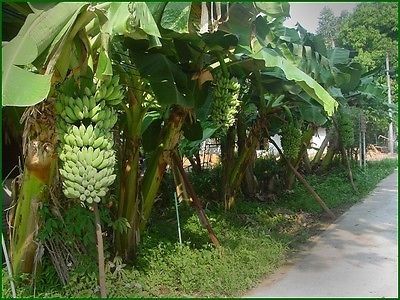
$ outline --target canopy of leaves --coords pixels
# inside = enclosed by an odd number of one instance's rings
[[[384,64],[386,52],[390,51],[392,63],[397,66],[398,48],[398,3],[362,3],[357,6],[354,12],[341,26],[338,39],[341,46],[348,49],[352,49],[358,52],[356,60],[362,64],[367,71]]]

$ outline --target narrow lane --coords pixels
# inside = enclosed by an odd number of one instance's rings
[[[258,287],[248,293],[247,297],[307,297],[343,297],[347,296],[362,297],[398,297],[397,268],[397,246],[397,217],[398,179],[397,170],[385,179],[361,202],[353,206],[315,240],[315,245],[308,251],[291,267],[284,267]]]

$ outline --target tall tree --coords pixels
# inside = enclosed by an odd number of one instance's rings
[[[324,6],[324,7],[320,13],[318,20],[317,34],[321,35],[324,40],[325,44],[327,48],[334,48],[336,43],[335,42],[337,38],[337,32],[338,22],[339,18],[336,17],[333,12],[329,7]]]
[[[386,78],[384,73],[385,65],[386,53],[389,52],[391,74],[395,74],[398,67],[398,3],[363,3],[358,5],[352,14],[348,17],[339,30],[338,43],[343,47],[354,50],[357,54],[355,60],[362,64],[365,71],[369,71],[379,67],[382,69],[378,81],[386,87]],[[386,135],[389,119],[387,118],[386,95],[381,98],[382,103],[377,102],[374,110],[367,110],[367,117],[369,124],[370,132],[373,132],[376,137],[380,135]],[[392,87],[393,102],[397,103],[397,81],[392,79],[391,83]],[[396,116],[392,119],[396,123]]]
[[[358,5],[353,13],[346,20],[340,28],[338,38],[339,45],[345,48],[352,49],[358,52],[356,60],[362,64],[366,70],[371,70],[379,66],[384,65],[386,53],[386,51],[390,51],[391,63],[392,66],[397,66],[398,54],[398,3],[363,3]]]

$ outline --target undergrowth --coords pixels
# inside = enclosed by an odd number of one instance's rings
[[[216,171],[205,171],[203,176],[192,176],[192,182],[205,204],[207,215],[223,247],[216,249],[210,245],[207,233],[200,225],[196,213],[187,205],[181,202],[179,209],[183,243],[179,244],[178,239],[176,215],[171,189],[172,179],[167,177],[162,190],[163,197],[157,203],[154,214],[146,233],[142,238],[137,261],[133,266],[124,265],[119,258],[107,253],[107,288],[109,297],[171,297],[200,296],[207,297],[239,295],[257,284],[262,278],[271,273],[284,263],[288,254],[298,242],[303,242],[311,235],[312,229],[321,213],[320,208],[298,182],[293,192],[280,194],[274,203],[239,200],[234,210],[225,212],[221,204],[213,199],[219,189]],[[331,208],[339,208],[354,203],[369,193],[381,179],[393,172],[397,165],[397,160],[384,160],[370,163],[365,171],[355,166],[353,171],[355,183],[359,190],[359,194],[354,193],[342,167],[335,168],[327,174],[306,176],[309,182]],[[70,275],[70,283],[63,287],[59,282],[53,267],[44,255],[43,266],[34,288],[22,284],[24,278],[17,279],[18,296],[55,297],[94,297],[98,295],[96,258],[93,251],[93,255],[79,257],[78,267]],[[3,297],[10,297],[11,293],[6,268],[3,267]],[[107,215],[103,215],[104,223],[109,223]],[[87,240],[92,246],[95,252],[94,240]],[[259,162],[267,166],[271,162]]]

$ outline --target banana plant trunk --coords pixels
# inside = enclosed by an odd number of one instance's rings
[[[139,199],[138,195],[139,165],[139,138],[138,136],[127,139],[125,153],[124,157],[126,158],[121,171],[122,172],[120,182],[118,214],[118,218],[124,218],[128,221],[129,225],[126,232],[116,232],[116,245],[118,254],[125,259],[133,259],[136,254],[137,246],[140,240],[139,223]]]
[[[235,203],[235,199],[236,193],[239,189],[249,164],[253,158],[259,143],[259,138],[258,140],[262,122],[261,117],[253,126],[250,131],[248,135],[244,144],[242,153],[238,155],[237,159],[235,159],[234,164],[229,171],[226,184],[224,185],[225,189],[224,191],[225,209],[230,209]]]
[[[231,194],[229,183],[229,175],[233,167],[234,157],[234,152],[235,142],[234,144],[235,136],[235,132],[233,127],[230,127],[225,137],[221,139],[221,151],[222,173],[222,191],[223,195],[222,196],[224,200],[225,209],[228,209],[229,206],[227,202],[227,196],[225,195]]]
[[[35,259],[37,248],[36,238],[40,224],[39,215],[39,210],[42,203],[48,202],[50,197],[49,190],[49,186],[55,174],[57,163],[53,147],[49,145],[45,145],[36,139],[28,144],[27,155],[25,162],[24,172],[15,212],[15,216],[10,246],[10,250],[13,272],[16,275],[23,273],[33,273],[35,269]]]
[[[146,111],[141,104],[143,100],[143,95],[140,91],[141,87],[141,82],[137,80],[138,76],[132,78],[120,70],[122,79],[128,87],[128,97],[129,107],[126,111],[126,128],[124,136],[124,143],[122,144],[121,159],[122,164],[120,169],[118,197],[119,201],[118,204],[117,219],[125,218],[129,224],[129,228],[122,232],[115,231],[115,243],[117,252],[125,261],[132,260],[136,257],[137,247],[140,241],[140,189],[139,185],[140,173],[140,157],[141,131],[143,122],[143,118]]]
[[[56,138],[55,129],[54,107],[52,101],[46,100],[39,104],[26,109],[21,119],[25,122],[23,137],[24,153],[25,158],[24,163],[24,170],[19,190],[16,207],[14,211],[13,229],[12,229],[10,245],[10,255],[14,274],[29,273],[34,274],[37,269],[39,257],[36,256],[38,247],[38,243],[36,239],[40,225],[39,213],[42,203],[48,202],[51,197],[50,190],[57,171],[57,157],[55,153]]]
[[[254,197],[258,189],[258,183],[256,178],[254,175],[254,161],[256,157],[256,153],[253,153],[252,157],[249,161],[249,163],[245,171],[245,175],[244,179],[242,183],[242,190],[245,195],[249,197]],[[239,157],[245,151],[246,147],[246,128],[244,122],[243,117],[240,113],[237,121],[238,153]]]
[[[129,226],[126,232],[116,232],[116,239],[117,253],[127,261],[132,261],[136,258],[137,247],[140,241],[141,232],[145,229],[162,179],[170,159],[170,152],[175,149],[180,139],[181,129],[186,116],[186,111],[176,106],[173,110],[162,131],[162,141],[151,157],[142,179],[140,181],[140,151],[139,153],[141,128],[143,113],[138,109],[132,109],[129,113],[129,122],[128,134],[123,157],[124,162],[120,182],[119,196],[118,217],[127,219]]]
[[[200,173],[202,170],[200,158],[198,153],[196,153],[195,157],[187,156],[189,157],[187,157],[191,165],[193,171],[197,173]]]
[[[336,130],[333,130],[329,140],[329,144],[328,147],[327,152],[323,158],[321,164],[321,166],[322,170],[326,171],[329,170],[332,161],[334,157],[337,152],[338,148],[338,135]]]
[[[181,129],[187,114],[187,111],[181,107],[177,106],[172,109],[170,116],[162,130],[162,141],[151,157],[150,161],[143,178],[141,186],[142,198],[141,216],[140,225],[140,231],[144,230],[151,214],[152,209],[159,187],[167,166],[171,159],[171,154],[177,146],[181,136]]]
[[[320,147],[314,157],[311,163],[312,167],[313,167],[318,164],[319,164],[322,157],[323,153],[328,145],[329,141],[330,140],[333,133],[334,128],[330,128],[327,132],[327,133]]]

